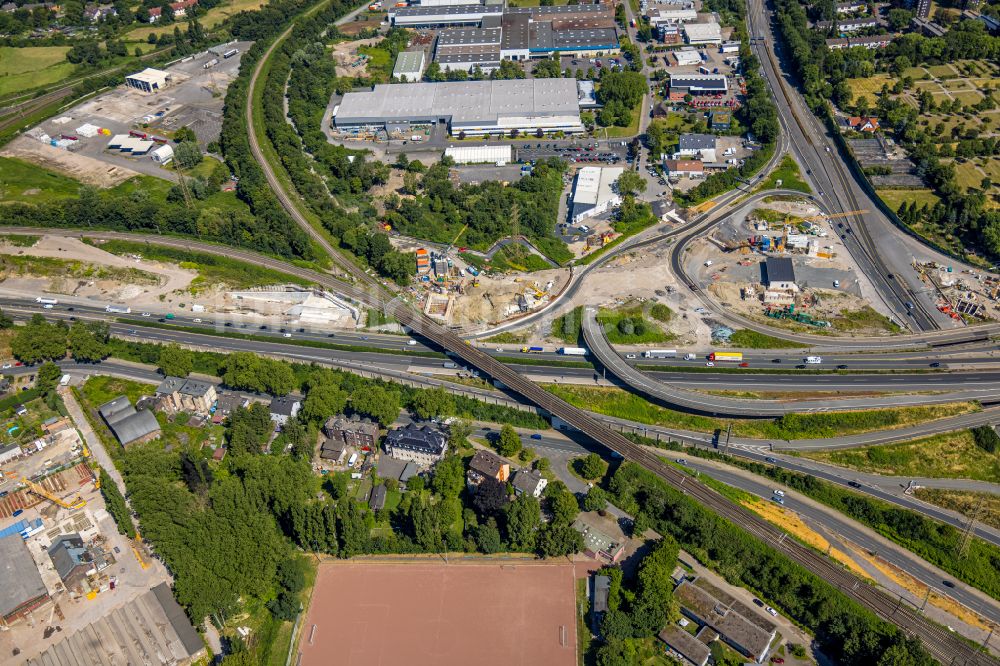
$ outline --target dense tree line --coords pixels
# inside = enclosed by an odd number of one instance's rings
[[[74,360],[85,362],[97,362],[108,356],[109,327],[107,322],[90,322],[76,321],[70,326],[63,320],[51,324],[40,314],[35,314],[27,324],[19,328],[11,342],[11,351],[16,358],[26,363],[35,363],[48,360],[58,360],[70,353]]]
[[[636,516],[636,526],[649,526],[661,533],[673,537],[685,550],[720,573],[732,583],[750,588],[779,608],[815,635],[819,647],[828,657],[842,664],[873,665],[902,664],[928,666],[934,662],[916,640],[909,639],[897,628],[883,621],[824,581],[669,486],[653,474],[632,463],[625,463],[617,471],[608,484],[617,506]]]
[[[136,535],[134,526],[129,508],[117,485],[107,472],[101,467],[99,474],[101,493],[105,501],[107,511],[113,518],[120,533],[134,539]]]

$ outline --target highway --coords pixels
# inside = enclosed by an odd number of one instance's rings
[[[603,327],[596,320],[597,310],[588,306],[584,311],[582,329],[587,348],[602,365],[630,389],[663,404],[686,411],[714,416],[730,416],[742,418],[770,418],[793,412],[841,411],[883,408],[977,400],[985,405],[1000,404],[1000,386],[994,381],[987,381],[974,388],[968,385],[964,390],[944,393],[904,394],[828,399],[808,405],[799,400],[767,400],[734,398],[693,392],[677,388],[672,382],[665,382],[644,373],[629,364],[615,351],[607,340]],[[905,380],[901,379],[895,386],[905,386]]]

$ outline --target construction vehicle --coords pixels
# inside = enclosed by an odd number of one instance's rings
[[[5,475],[14,480],[18,480],[26,486],[30,492],[59,506],[71,510],[76,510],[81,508],[86,505],[86,501],[79,495],[70,502],[65,501],[48,492],[45,488],[25,477],[18,477],[18,475],[12,472],[4,472]]]

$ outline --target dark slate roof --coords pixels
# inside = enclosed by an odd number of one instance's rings
[[[679,137],[679,150],[714,150],[716,147],[716,136],[707,134],[684,134]]]
[[[523,470],[519,470],[513,477],[511,482],[515,489],[529,494],[533,494],[541,481],[542,477],[540,473],[527,471]]]
[[[187,379],[179,390],[182,394],[195,397],[201,397],[207,394],[212,389],[213,385],[212,383],[200,380],[192,379]]]
[[[608,610],[608,603],[610,587],[610,577],[605,575],[596,575],[593,580],[594,589],[592,611],[596,613],[605,612]]]
[[[166,376],[156,388],[156,394],[169,395],[180,390],[186,379],[172,376]]]
[[[483,450],[478,450],[469,463],[469,469],[489,477],[496,477],[505,461],[495,454],[489,451]]]
[[[102,405],[98,409],[101,416],[110,424],[119,418],[129,415],[134,410],[128,397],[121,395]]]
[[[787,257],[768,257],[764,266],[765,274],[763,282],[766,284],[770,284],[774,282],[794,282],[795,278],[793,264],[791,259]]]
[[[370,499],[369,505],[372,510],[381,510],[385,505],[387,493],[386,487],[383,485],[378,485],[373,488]]]
[[[275,415],[290,416],[292,415],[295,405],[299,402],[297,399],[287,396],[272,397],[269,407],[270,413]]]
[[[116,436],[123,445],[127,444],[160,430],[160,426],[154,415],[148,410],[143,409],[116,420],[110,425]]]
[[[197,632],[187,617],[180,605],[176,602],[170,589],[166,583],[162,583],[151,589],[164,612],[164,613],[189,655],[196,655],[204,649],[204,644]]]
[[[406,450],[433,455],[442,455],[447,443],[447,437],[437,428],[427,425],[422,426],[412,423],[404,427],[389,431],[386,438],[386,446]]]
[[[61,535],[48,547],[48,553],[57,572],[61,579],[65,580],[76,566],[86,561],[86,552],[83,541],[78,533]]]
[[[6,616],[24,603],[46,595],[47,590],[29,551],[19,533],[0,538],[0,617]]]

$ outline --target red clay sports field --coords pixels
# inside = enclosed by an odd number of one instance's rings
[[[333,562],[320,563],[314,594],[299,637],[299,666],[432,666],[575,666],[577,651],[574,568],[571,564],[525,563],[429,563]]]

